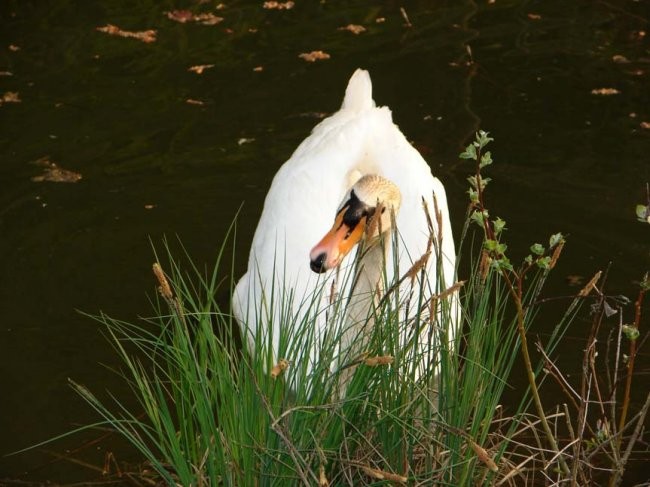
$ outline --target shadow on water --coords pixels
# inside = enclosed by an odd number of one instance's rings
[[[234,1],[215,11],[218,2],[194,2],[184,7],[225,17],[215,26],[175,23],[163,14],[179,6],[171,2],[53,2],[5,1],[0,7],[0,94],[18,91],[21,102],[0,104],[0,385],[4,394],[0,414],[0,454],[20,449],[97,419],[67,385],[68,376],[94,390],[128,395],[114,372],[116,356],[93,322],[74,311],[104,312],[127,319],[150,310],[145,292],[153,293],[151,241],[159,243],[163,235],[179,235],[195,260],[209,264],[241,202],[245,202],[239,222],[236,272],[241,273],[266,190],[276,170],[324,112],[336,111],[346,80],[357,66],[371,70],[376,102],[392,107],[397,122],[446,185],[452,216],[458,226],[465,212],[468,168],[456,156],[476,128],[488,130],[495,136],[490,208],[509,222],[509,247],[526,252],[529,245],[559,230],[570,235],[558,276],[589,276],[612,261],[611,292],[630,294],[649,261],[648,229],[634,222],[634,205],[643,201],[645,181],[650,180],[650,130],[640,124],[650,121],[648,14],[642,2],[412,1],[369,7],[363,2],[301,2],[288,11],[265,10],[258,1]],[[98,475],[38,451],[0,459],[0,478],[51,479],[67,482]],[[83,176],[76,184],[31,181],[44,169],[29,163],[44,157]],[[157,29],[157,41],[151,44],[110,36],[95,30],[110,23],[130,31]],[[101,466],[104,452],[124,448],[104,443],[85,449],[83,459]],[[311,64],[298,58],[299,52],[327,51],[332,59]],[[75,437],[49,447],[59,453],[82,442]],[[560,295],[575,293],[557,276],[553,291]],[[353,23],[366,27],[359,36],[338,28]],[[616,88],[619,95],[597,96],[592,89]],[[188,71],[189,66],[214,64],[201,75]],[[649,356],[643,349],[638,368],[647,373]]]

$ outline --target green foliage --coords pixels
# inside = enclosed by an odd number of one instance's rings
[[[637,219],[641,222],[646,223],[650,223],[650,205],[646,206],[647,205],[641,205],[641,204],[636,206],[636,213]]]
[[[324,317],[316,304],[331,284],[324,279],[323,290],[299,303],[304,312],[300,320],[293,314],[295,295],[284,289],[272,289],[270,293],[281,293],[281,309],[267,310],[261,302],[258,314],[269,314],[267,334],[237,333],[238,325],[215,301],[225,243],[211,272],[201,271],[190,263],[189,271],[183,270],[166,245],[166,263],[157,269],[162,294],[154,301],[154,316],[134,325],[102,315],[97,316],[124,363],[123,373],[141,407],[129,411],[116,397],[111,405],[101,402],[81,384],[71,383],[77,392],[114,428],[139,450],[165,483],[185,485],[317,485],[326,478],[330,485],[385,485],[386,479],[409,484],[474,485],[505,479],[508,471],[497,466],[519,461],[510,458],[519,443],[511,441],[520,429],[526,429],[527,393],[522,396],[520,409],[503,419],[499,405],[521,345],[520,325],[528,331],[537,316],[538,299],[555,257],[548,254],[564,242],[560,233],[551,237],[549,250],[536,243],[520,272],[525,273],[534,263],[540,271],[530,275],[525,291],[513,305],[512,280],[515,270],[506,255],[507,245],[500,240],[506,225],[499,217],[491,222],[481,194],[488,180],[480,177],[480,169],[492,163],[491,156],[481,150],[493,139],[481,131],[460,157],[476,160],[479,173],[471,180],[469,221],[480,225],[474,236],[482,242],[477,256],[463,244],[460,251],[472,256],[470,272],[464,283],[447,283],[438,275],[437,293],[423,285],[413,297],[402,290],[403,270],[396,269],[394,282],[385,282],[386,295],[371,309],[368,318],[372,324],[367,335],[354,337],[350,345],[345,339],[348,297],[337,294],[325,311],[328,323],[326,336],[318,336],[316,322]],[[575,314],[573,306],[544,345],[550,353]],[[280,330],[280,354],[274,357],[271,342],[274,330]],[[411,280],[426,283],[422,271]],[[342,280],[351,278],[342,271]]]

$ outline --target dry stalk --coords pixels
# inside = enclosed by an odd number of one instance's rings
[[[620,419],[619,420],[619,429],[622,429],[625,424],[630,402],[632,380],[637,349],[637,340],[635,339],[630,340],[627,368],[627,373]],[[635,318],[632,327],[638,332],[641,319],[641,307],[645,293],[645,289],[641,286],[635,305]]]
[[[279,424],[284,415],[276,418],[269,403],[268,399],[261,390],[256,378],[253,375],[253,379],[256,390],[271,420],[271,427],[282,440],[287,448],[289,454],[292,459],[298,475],[304,485],[308,487],[315,484],[317,485],[319,480],[313,471],[308,467],[306,462],[291,440],[289,431],[285,431],[283,425]],[[302,464],[308,468],[303,470]]]
[[[566,477],[570,476],[571,472],[564,458],[560,453],[559,447],[547,420],[541,400],[536,382],[535,375],[529,353],[524,318],[524,313],[521,296],[523,295],[522,284],[520,279],[517,280],[517,287],[516,289],[507,274],[503,273],[511,295],[515,302],[517,314],[517,328],[521,342],[521,350],[525,365],[528,380],[532,396],[548,442],[556,455],[561,468]]]

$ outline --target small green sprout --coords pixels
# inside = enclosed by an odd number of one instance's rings
[[[634,326],[630,325],[622,325],[622,330],[626,337],[631,341],[635,341],[640,335],[639,329]]]

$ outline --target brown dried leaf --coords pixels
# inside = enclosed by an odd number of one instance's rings
[[[625,56],[617,54],[612,57],[612,61],[616,63],[621,63],[621,64],[630,62]]]
[[[61,168],[57,165],[49,160],[48,155],[32,162],[32,164],[45,168],[42,174],[31,178],[32,182],[50,182],[71,183],[75,183],[82,179],[82,175],[79,173]]]
[[[204,25],[216,25],[223,21],[224,19],[211,13],[207,13],[195,14],[188,10],[175,10],[164,12],[168,19],[181,23],[195,22]]]
[[[265,9],[286,10],[292,9],[295,5],[293,1],[280,2],[276,1],[265,1],[263,5],[264,10]]]
[[[164,12],[168,19],[181,23],[185,23],[193,20],[194,16],[192,12],[188,10],[175,10],[171,11]]]
[[[384,23],[386,19],[384,18],[386,17],[377,17],[375,20],[376,23]]]
[[[327,53],[320,50],[316,51],[312,51],[308,53],[302,53],[297,56],[308,62],[314,62],[318,60],[325,60],[330,59],[330,55]]]
[[[553,269],[555,266],[560,256],[564,246],[565,242],[561,241],[555,248],[549,265],[549,269]]]
[[[5,76],[10,77],[8,76],[13,76],[13,73],[9,71],[0,71],[0,76]]]
[[[644,129],[650,130],[650,122],[647,122],[645,121],[640,123],[640,127]]]
[[[364,360],[365,365],[373,367],[383,365],[391,365],[394,361],[394,357],[390,355],[386,355],[384,356],[377,356],[369,357]]]
[[[527,17],[532,20],[538,20],[542,19],[542,16],[540,14],[530,13],[526,15],[528,16]]]
[[[253,71],[256,72],[262,72],[264,70],[263,66],[257,66],[253,68]]]
[[[5,103],[20,103],[21,101],[20,97],[18,92],[5,92],[0,98],[0,106]]]
[[[366,466],[360,466],[361,470],[370,477],[380,480],[386,480],[403,484],[407,484],[406,483],[408,479],[407,477],[376,469]]]
[[[602,271],[598,271],[585,287],[578,293],[579,298],[580,297],[584,297],[588,296],[595,287],[602,273]]]
[[[482,462],[493,472],[497,472],[499,470],[496,464],[492,459],[486,450],[475,442],[470,438],[467,438],[468,443],[479,459]]]
[[[357,35],[366,31],[366,29],[364,26],[355,24],[347,24],[349,25],[343,27],[339,27],[338,30],[345,30]]]
[[[289,367],[290,363],[285,359],[280,359],[278,363],[273,367],[270,373],[271,377],[275,379],[285,370]]]
[[[117,36],[127,38],[133,38],[141,41],[147,43],[151,43],[156,41],[156,30],[134,31],[129,31],[123,30],[116,26],[108,23],[105,27],[97,27],[96,30],[105,33],[109,35]]]
[[[591,94],[595,95],[608,96],[619,94],[620,94],[620,91],[614,88],[596,88],[598,89],[593,89],[591,90]]]
[[[13,52],[16,52],[20,50],[21,48],[19,46],[12,44],[11,43],[8,47],[9,50]]]
[[[208,26],[217,25],[225,19],[215,15],[211,13],[205,13],[199,14],[194,16],[194,21],[199,23],[203,25],[210,25]]]
[[[325,474],[325,470],[324,465],[320,464],[319,467],[319,481],[318,486],[321,487],[329,487],[330,483]]]
[[[187,100],[186,98],[186,103],[189,104],[193,105],[197,105],[201,106],[205,104],[203,101],[195,99],[188,98]]]
[[[204,70],[212,68],[216,65],[213,64],[206,64],[202,65],[198,65],[192,66],[187,71],[194,72],[197,74],[202,74]]]

